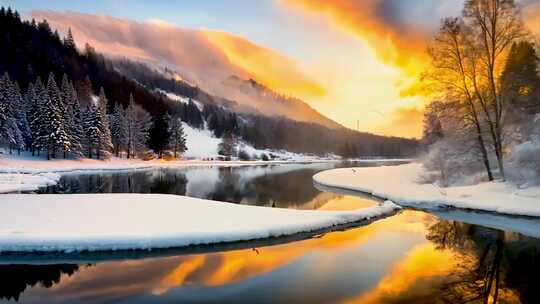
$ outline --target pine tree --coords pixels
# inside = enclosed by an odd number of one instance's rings
[[[103,88],[101,88],[97,106],[96,111],[96,126],[99,130],[99,134],[97,144],[97,159],[105,159],[110,158],[110,152],[113,146],[111,140],[111,135],[108,117],[106,110],[108,102],[104,92]]]
[[[22,96],[18,83],[14,82],[11,88],[12,92],[12,105],[14,113],[14,117],[16,121],[18,129],[20,133],[20,137],[17,138],[17,142],[16,146],[20,155],[21,149],[26,148],[30,146],[32,141],[32,137],[26,113],[26,107],[25,102]]]
[[[154,116],[152,124],[149,131],[149,135],[148,146],[152,149],[158,154],[159,158],[161,158],[164,150],[168,147],[170,138],[169,127],[168,115],[164,114],[158,114]]]
[[[52,123],[51,121],[54,120],[54,110],[47,91],[39,76],[34,87],[34,116],[31,122],[31,128],[35,133],[33,137],[33,147],[39,154],[41,150],[45,151],[47,159],[50,159],[51,145]]]
[[[133,157],[139,152],[146,147],[146,143],[148,139],[148,131],[150,127],[151,122],[151,118],[149,114],[141,108],[135,105],[134,100],[132,95],[130,95],[130,101],[126,110],[126,138],[125,140],[128,158]]]
[[[70,133],[72,146],[71,149],[73,156],[78,157],[82,157],[83,153],[83,148],[82,141],[84,136],[83,127],[81,108],[78,96],[76,91],[72,83],[70,82],[69,90],[72,92],[70,94],[71,100],[67,103],[71,110],[70,115]]]
[[[67,36],[65,37],[63,42],[65,46],[72,50],[76,50],[76,46],[75,43],[71,29],[70,27],[68,30]]]
[[[65,119],[65,109],[63,105],[62,96],[54,78],[54,74],[50,72],[47,85],[47,91],[49,98],[48,100],[50,104],[46,105],[45,109],[49,111],[49,141],[49,151],[52,152],[52,158],[56,157],[56,150],[59,149],[64,151],[64,155],[70,151],[71,145],[68,134],[66,130]]]
[[[83,124],[85,132],[85,145],[87,149],[87,155],[89,158],[93,158],[93,151],[95,150],[97,155],[99,147],[98,148],[101,135],[99,127],[98,110],[96,105],[90,104],[85,108],[84,115]]]
[[[14,86],[6,72],[0,79],[0,141],[9,146],[10,150],[14,147],[18,148],[19,145],[23,143],[23,140],[21,132],[18,127],[16,113],[15,109],[17,105],[16,104],[15,91]]]
[[[184,153],[187,149],[186,142],[186,138],[183,127],[182,122],[179,116],[175,115],[170,118],[169,129],[169,133],[171,134],[171,138],[170,142],[171,148],[174,152],[174,157],[177,158],[179,153],[180,154]]]
[[[36,120],[38,108],[38,101],[36,96],[34,83],[29,83],[26,94],[24,95],[25,103],[25,109],[30,130],[31,134],[31,141],[28,147],[31,149],[33,157],[36,150],[35,143],[35,139],[37,135],[37,131]]]
[[[111,137],[113,146],[113,150],[117,157],[119,156],[121,150],[125,149],[127,142],[126,143],[127,133],[127,128],[126,111],[120,103],[116,103],[113,112],[110,116]]]
[[[76,91],[74,89],[73,85],[69,80],[65,73],[62,80],[61,93],[62,106],[60,108],[66,132],[70,146],[69,150],[73,156],[80,157],[82,153],[82,149],[80,141],[82,136],[82,132],[80,123],[80,107]],[[64,158],[66,151],[64,149]]]
[[[30,121],[30,126],[32,133],[32,144],[33,156],[36,151],[39,156],[41,150],[46,150],[48,142],[47,132],[48,126],[47,119],[47,115],[45,107],[46,102],[49,98],[45,88],[40,78],[38,77],[35,84],[29,88],[27,95],[28,103],[32,106],[29,113]]]

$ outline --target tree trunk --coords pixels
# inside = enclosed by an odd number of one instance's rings
[[[481,131],[479,124],[476,124],[477,132],[477,137],[481,152],[483,161],[486,171],[488,175],[488,179],[489,181],[493,181],[494,180],[489,160],[487,151]]]

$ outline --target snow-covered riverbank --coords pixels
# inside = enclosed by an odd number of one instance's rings
[[[23,191],[32,191],[42,187],[56,184],[60,178],[61,174],[77,172],[102,172],[119,171],[142,170],[156,168],[176,168],[217,166],[224,167],[255,166],[277,164],[312,163],[333,162],[338,162],[338,160],[307,158],[301,158],[289,160],[259,161],[225,161],[191,160],[165,161],[158,160],[144,161],[137,159],[123,159],[115,158],[105,161],[90,159],[82,159],[78,160],[66,159],[46,160],[41,158],[26,156],[4,155],[0,157],[0,193],[9,193]]]
[[[423,208],[444,207],[444,206],[493,212],[502,214],[540,217],[540,187],[532,187],[525,189],[519,189],[510,183],[497,182],[483,183],[472,186],[467,186],[440,188],[432,184],[421,183],[421,177],[425,172],[421,164],[415,163],[398,166],[336,169],[320,172],[313,177],[315,182],[325,186],[363,192],[385,199],[390,200],[402,206],[411,206]]]
[[[391,213],[400,208],[391,202],[387,202],[375,207],[353,211],[308,211],[250,206],[204,200],[181,196],[154,194],[90,194],[52,195],[9,194],[1,196],[0,212],[3,216],[0,222],[0,252],[13,251],[21,252],[40,251],[84,251],[165,248],[193,245],[252,240],[283,236],[312,231],[355,222]]]
[[[139,159],[127,159],[113,158],[106,161],[91,159],[64,159],[46,160],[42,158],[28,156],[6,155],[0,155],[0,193],[10,193],[22,191],[33,191],[43,187],[56,184],[60,179],[60,174],[78,172],[96,172],[119,171],[142,170],[156,168],[176,168],[199,167],[228,167],[294,164],[336,163],[342,160],[331,158],[321,158],[313,156],[296,156],[289,159],[265,161],[260,160],[248,161],[230,161],[202,160],[198,159],[190,160],[165,161],[159,160],[144,161]],[[358,162],[378,162],[382,163],[386,162],[407,161],[398,159],[369,159],[365,160],[354,160]]]

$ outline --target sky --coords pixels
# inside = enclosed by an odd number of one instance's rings
[[[75,27],[75,38],[90,42],[99,51],[134,55],[143,58],[151,58],[175,64],[187,64],[194,70],[205,71],[212,67],[217,74],[240,71],[277,91],[301,98],[323,114],[350,128],[381,134],[411,137],[420,137],[422,121],[422,108],[426,101],[415,92],[415,84],[420,73],[428,62],[425,53],[427,43],[437,29],[441,18],[460,15],[464,0],[332,0],[246,0],[150,1],[106,0],[89,1],[75,0],[38,1],[28,0],[0,0],[0,5],[13,7],[26,16],[32,16],[37,19],[46,18],[57,28]],[[523,15],[532,20],[540,11],[540,7],[535,1],[523,0],[529,9]],[[188,45],[190,52],[178,49]],[[209,67],[208,60],[218,64]]]

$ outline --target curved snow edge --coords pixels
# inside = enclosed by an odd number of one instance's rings
[[[284,236],[314,231],[371,219],[392,213],[401,208],[389,201],[374,207],[352,211],[308,211],[250,206],[205,200],[173,195],[147,194],[102,194],[38,195],[10,194],[2,196],[0,207],[0,252],[67,252],[125,250],[143,250],[181,247],[253,240]]]
[[[415,163],[395,166],[359,168],[345,168],[329,170],[317,173],[313,177],[314,182],[329,187],[337,188],[365,193],[384,200],[390,200],[401,206],[412,206],[426,209],[444,207],[492,212],[501,214],[536,217],[540,217],[540,204],[539,187],[534,187],[527,189],[518,189],[509,183],[498,182],[482,183],[478,185],[442,188],[437,187],[432,184],[422,184],[417,181],[425,171],[421,164]]]

